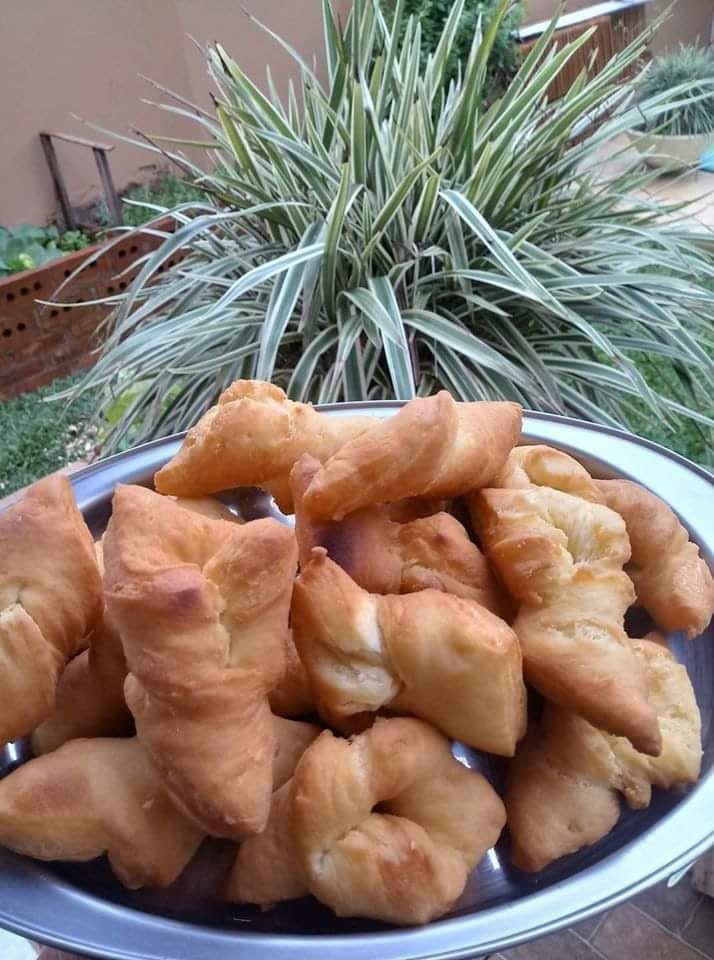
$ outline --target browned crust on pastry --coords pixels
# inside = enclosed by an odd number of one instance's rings
[[[102,617],[101,581],[91,535],[75,503],[70,482],[66,477],[55,475],[32,485],[22,498],[0,516],[0,742],[4,743],[27,735],[52,713],[59,675],[70,658],[86,647],[89,635]]]
[[[714,614],[714,577],[695,543],[690,540],[688,533],[669,506],[642,486],[627,480],[598,480],[596,484],[607,505],[622,516],[626,525],[632,549],[631,559],[626,569],[634,584],[638,600],[648,611],[660,627],[667,630],[684,630],[691,638],[704,632]]]
[[[410,497],[453,498],[488,484],[501,468],[520,435],[521,407],[512,403],[458,403],[444,390],[434,396],[410,401],[396,415],[381,422],[340,448],[324,465],[305,491],[305,509],[314,520],[339,519],[364,506],[377,505]]]

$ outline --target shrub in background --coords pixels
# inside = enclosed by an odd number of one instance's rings
[[[520,53],[516,38],[524,13],[524,3],[514,1],[501,21],[494,38],[488,61],[487,81],[484,93],[491,99],[504,90],[517,71],[520,61]],[[447,63],[446,80],[454,79],[461,64],[462,70],[467,60],[479,19],[482,23],[482,29],[487,30],[492,19],[498,12],[499,0],[467,0],[453,40]],[[421,46],[424,57],[436,49],[453,5],[453,0],[406,0],[404,7],[403,29],[407,28],[408,16],[414,16],[421,29]]]
[[[116,397],[131,392],[105,439],[105,449],[186,428],[237,377],[273,378],[296,399],[323,401],[413,397],[445,386],[459,399],[513,398],[528,407],[619,425],[637,424],[643,410],[667,426],[687,417],[695,430],[707,431],[713,423],[702,411],[714,364],[707,352],[714,318],[712,241],[673,207],[659,206],[637,193],[656,176],[634,157],[632,167],[602,179],[602,149],[641,120],[633,86],[620,79],[644,54],[647,36],[637,39],[594,76],[582,74],[558,102],[547,102],[544,91],[591,34],[554,48],[555,20],[526,56],[504,95],[491,104],[487,99],[490,56],[510,4],[500,0],[485,33],[475,32],[461,76],[449,85],[449,61],[466,3],[455,1],[435,50],[425,56],[416,18],[404,18],[404,2],[398,2],[391,27],[378,0],[357,0],[344,28],[324,0],[326,84],[297,56],[301,82],[283,102],[269,82],[266,95],[217,44],[208,51],[209,68],[217,89],[214,113],[180,104],[180,112],[193,115],[200,132],[189,144],[205,143],[214,165],[209,173],[172,153],[214,202],[190,201],[175,208],[178,229],[147,257],[114,315],[104,351],[84,387],[100,387],[101,407],[116,410]],[[641,356],[654,357],[672,379],[665,396],[643,376],[636,364]],[[687,90],[679,87],[653,98],[647,109],[662,112],[672,101],[687,102]],[[188,255],[169,268],[179,249]]]
[[[642,109],[646,119],[645,126],[649,129],[656,129],[658,133],[674,136],[679,135],[696,135],[714,133],[714,49],[682,45],[679,50],[656,58],[643,78],[640,87],[640,94],[644,102],[656,96],[687,83],[691,84],[691,101],[647,118],[647,109]]]

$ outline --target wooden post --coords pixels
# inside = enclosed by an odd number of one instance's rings
[[[111,220],[113,225],[121,225],[122,221],[122,216],[121,205],[112,178],[106,151],[103,147],[97,146],[93,146],[93,150],[104,192]]]
[[[65,185],[61,173],[51,135],[42,131],[39,135],[52,180],[55,193],[60,206],[65,229],[75,229],[76,223]]]
[[[110,216],[113,225],[120,225],[122,221],[121,205],[112,178],[107,155],[113,148],[112,146],[59,132],[41,131],[39,135],[44,153],[49,167],[55,190],[61,209],[65,229],[74,229],[77,225],[59,165],[53,142],[53,138],[84,147],[91,148],[95,158]]]

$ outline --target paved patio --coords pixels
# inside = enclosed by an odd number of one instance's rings
[[[702,171],[688,171],[679,173],[661,174],[647,190],[640,191],[640,195],[647,196],[659,202],[676,203],[695,201],[686,213],[686,218],[694,220],[704,227],[714,229],[714,173]],[[602,160],[600,169],[604,177],[612,176],[627,169],[638,155],[626,134],[616,138],[599,152]]]

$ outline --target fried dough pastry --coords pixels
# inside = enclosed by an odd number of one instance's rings
[[[626,739],[605,734],[580,717],[551,704],[546,705],[540,730],[532,731],[518,749],[515,760],[510,765],[505,798],[512,841],[512,861],[523,870],[537,871],[556,859],[599,840],[611,830],[619,818],[618,792],[622,793],[630,806],[637,809],[649,806],[652,785],[665,788],[696,782],[701,764],[701,720],[686,668],[676,662],[664,645],[645,639],[632,644],[645,669],[650,700],[658,715],[662,736],[662,753],[656,758],[637,752]]]
[[[493,488],[527,488],[531,486],[545,486],[576,496],[595,503],[602,503],[603,499],[597,485],[588,472],[576,459],[560,450],[544,445],[525,445],[514,448],[509,454],[503,467],[492,483]]]
[[[660,627],[669,630],[685,630],[691,638],[704,632],[714,613],[714,580],[707,564],[674,513],[662,500],[640,485],[628,480],[593,480],[583,466],[568,454],[543,445],[514,448],[494,483],[494,487],[527,487],[531,485],[547,486],[573,494],[595,503],[603,503],[623,517],[630,541],[632,554],[625,570],[634,583],[638,602],[644,606]]]
[[[324,462],[346,442],[358,436],[376,422],[371,416],[329,417],[319,413],[311,405],[290,401],[280,388],[267,382],[239,380],[232,384],[188,433],[178,453],[155,475],[155,487],[162,493],[191,497],[245,485],[261,487],[271,492],[283,512],[292,513],[288,476],[295,461],[305,452]]]
[[[316,460],[305,455],[294,466],[290,476],[295,513],[295,527],[301,568],[309,562],[314,547],[321,546],[358,584],[371,593],[387,594],[410,593],[429,587],[476,601],[500,616],[504,602],[486,560],[460,523],[450,514],[443,512],[401,523],[391,520],[383,507],[365,507],[347,516],[341,521],[312,522],[303,505],[304,493],[322,465]]]
[[[192,512],[197,513],[210,518],[224,520],[232,522],[243,523],[242,519],[235,514],[221,501],[214,497],[208,496],[199,496],[195,497],[171,497],[177,505]]]
[[[428,589],[402,596],[378,596],[361,589],[321,548],[314,548],[313,557],[295,583],[292,612],[295,642],[324,717],[346,717],[383,708],[428,719],[448,735],[472,746],[498,755],[513,756],[516,742],[524,734],[526,700],[519,641],[508,625],[476,602]]]
[[[61,674],[57,687],[55,708],[50,716],[33,732],[31,740],[33,751],[36,755],[50,752],[69,740],[87,737],[118,737],[128,735],[132,728],[132,718],[125,702],[123,688],[127,670],[120,637],[105,606],[102,618],[91,633],[88,648],[69,662]],[[101,541],[95,544],[98,566],[102,577],[104,570]]]
[[[661,743],[656,713],[648,702],[644,673],[623,628],[624,613],[634,600],[633,584],[623,571],[631,550],[622,518],[607,507],[546,487],[531,487],[527,489],[489,489],[480,491],[469,500],[472,517],[489,560],[494,564],[512,596],[522,602],[513,627],[520,641],[528,680],[548,699],[582,716],[599,728],[630,739],[637,749],[657,756]]]
[[[77,739],[46,755],[26,763],[0,782],[0,843],[19,853],[43,860],[87,861],[107,853],[112,869],[123,884],[131,889],[143,886],[166,886],[174,881],[195,853],[203,838],[203,832],[174,807],[138,739]]]
[[[415,719],[377,720],[373,728],[349,742],[324,731],[300,759],[293,779],[276,793],[266,831],[242,844],[227,887],[227,899],[265,905],[311,893],[340,916],[367,917],[398,924],[425,923],[448,912],[463,891],[468,875],[500,835],[506,816],[499,797],[481,775],[466,768],[453,758],[448,741],[427,724]]]
[[[638,600],[647,610],[659,626],[667,630],[685,630],[690,638],[705,632],[714,612],[714,579],[705,560],[674,513],[662,500],[640,485],[627,480],[597,480],[596,485],[606,504],[624,518],[631,544],[632,556],[626,570],[633,581]]]
[[[292,718],[316,712],[317,708],[308,675],[299,657],[292,635],[291,630],[287,636],[285,648],[286,664],[285,672],[282,678],[269,693],[269,705],[274,714],[281,717]]]
[[[277,791],[291,779],[301,756],[310,745],[322,733],[322,727],[315,724],[273,716],[273,721],[275,736],[275,741],[273,761],[273,790]]]
[[[449,513],[453,502],[445,499],[431,500],[419,498],[408,498],[403,500],[394,501],[386,505],[385,510],[390,520],[399,523],[406,523],[431,516],[438,513]]]
[[[102,612],[101,580],[95,557],[92,537],[75,503],[70,482],[66,477],[54,475],[34,484],[20,500],[0,515],[0,745],[25,736],[52,713],[59,676],[67,661],[86,646],[88,636],[100,620]]]
[[[120,637],[105,606],[102,618],[90,635],[88,649],[80,653],[67,664],[59,679],[54,711],[32,734],[32,747],[36,755],[49,752],[71,739],[86,737],[116,737],[128,735],[132,730],[132,718],[124,697],[124,684],[127,673],[127,668]],[[179,507],[213,518],[241,522],[224,504],[212,497],[195,498],[171,498]],[[101,577],[105,575],[101,541],[94,544]]]
[[[211,835],[237,839],[264,828],[270,807],[274,729],[267,696],[284,674],[290,600],[297,553],[293,531],[271,519],[240,525],[186,512],[170,500],[141,487],[117,486],[112,515],[104,541],[106,597],[109,611],[120,632],[129,672],[125,684],[125,698],[134,718],[139,737],[176,805]]]
[[[458,403],[444,390],[434,396],[410,401],[394,416],[380,422],[359,436],[343,445],[327,461],[311,482],[304,495],[305,509],[313,520],[340,519],[360,508],[413,497],[435,499],[456,497],[489,484],[501,468],[520,435],[521,409],[519,405],[507,402]]]

